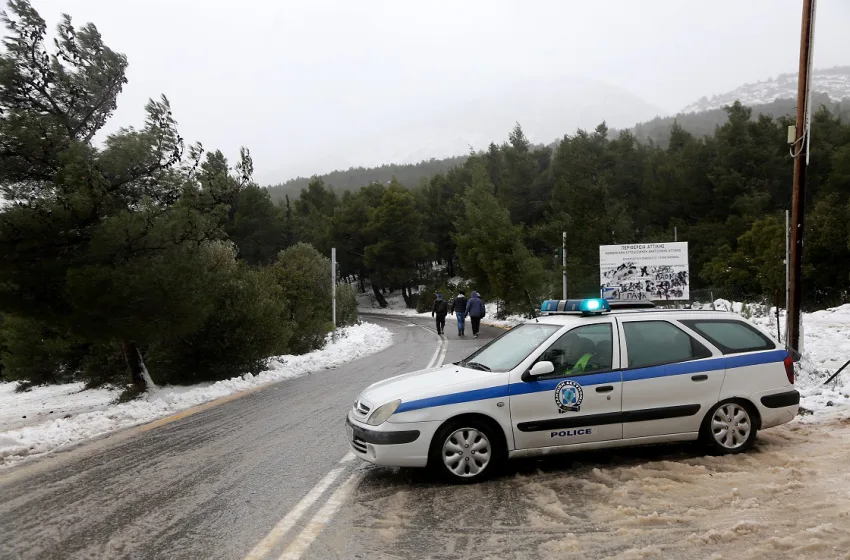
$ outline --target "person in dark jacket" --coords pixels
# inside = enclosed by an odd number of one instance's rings
[[[436,323],[438,335],[443,335],[444,333],[446,318],[448,311],[448,303],[443,298],[442,294],[437,293],[436,298],[432,306],[432,317],[436,317]]]
[[[460,291],[458,294],[453,300],[450,307],[450,312],[456,315],[458,322],[458,336],[465,336],[465,323],[467,299],[464,291]]]
[[[485,306],[483,301],[482,301],[478,292],[473,291],[470,298],[467,303],[466,309],[466,313],[470,318],[472,326],[473,337],[478,338],[479,329],[481,320],[485,315]]]

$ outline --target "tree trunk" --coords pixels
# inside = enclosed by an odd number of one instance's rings
[[[379,304],[381,308],[385,308],[388,306],[387,302],[380,289],[372,282],[372,287],[375,297]]]
[[[123,341],[121,344],[123,353],[131,376],[131,380],[137,391],[142,392],[155,387],[155,386],[144,363],[143,358],[135,342],[129,341]]]
[[[453,258],[449,257],[448,259],[447,257],[447,269],[449,278],[453,278],[455,276],[455,272]]]
[[[402,286],[401,292],[402,294],[403,299],[407,308],[411,308],[411,296],[409,288]]]
[[[361,294],[365,294],[366,292],[364,276],[363,271],[361,270],[358,275],[360,288],[360,292]]]

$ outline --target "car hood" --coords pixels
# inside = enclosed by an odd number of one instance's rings
[[[459,385],[480,384],[481,388],[488,387],[500,377],[507,374],[500,372],[488,372],[459,366],[453,364],[445,366],[413,372],[389,378],[370,385],[361,394],[360,398],[375,408],[396,399],[408,401],[445,394],[449,388]]]

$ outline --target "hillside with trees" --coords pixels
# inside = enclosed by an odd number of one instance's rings
[[[430,160],[408,165],[391,164],[370,168],[361,167],[335,171],[310,178],[299,177],[268,188],[273,201],[282,201],[287,196],[293,198],[314,179],[319,179],[328,187],[338,192],[355,191],[364,185],[374,183],[388,183],[394,178],[405,185],[417,185],[435,175],[465,162],[468,154],[451,158]],[[652,142],[662,147],[667,147],[674,124],[696,137],[707,137],[713,135],[717,127],[723,125],[727,119],[727,111],[721,107],[697,112],[689,112],[667,117],[659,117],[640,123],[629,129],[641,143]],[[753,105],[751,109],[751,118],[755,120],[764,115],[777,119],[784,117],[795,117],[796,103],[793,99],[781,98],[768,103]],[[850,96],[846,96],[839,101],[824,93],[815,93],[812,98],[813,111],[824,107],[843,122],[850,122]],[[616,138],[620,131],[610,128],[609,138]],[[554,149],[558,140],[549,145]]]
[[[421,182],[437,174],[446,172],[453,167],[462,164],[466,159],[466,154],[455,157],[442,159],[432,159],[414,164],[387,164],[379,167],[367,168],[361,167],[335,171],[319,176],[323,183],[339,193],[357,190],[363,186],[373,183],[380,183],[387,184],[394,178],[406,185],[417,185]],[[283,201],[287,197],[297,197],[300,192],[309,185],[311,178],[297,177],[280,184],[267,187],[273,202]]]
[[[792,162],[786,142],[787,118],[753,117],[752,110],[737,103],[724,111],[727,120],[706,138],[697,137],[674,123],[667,147],[641,142],[629,130],[612,137],[606,125],[565,136],[556,147],[532,147],[518,124],[504,144],[495,146],[421,185],[376,184],[339,196],[317,177],[293,204],[296,237],[325,251],[338,246],[343,275],[369,279],[379,301],[381,290],[400,290],[413,306],[412,288],[427,284],[426,296],[457,273],[472,280],[474,288],[491,298],[503,301],[508,311],[528,311],[528,303],[560,293],[560,232],[568,232],[568,267],[572,295],[598,294],[598,245],[605,244],[670,241],[675,227],[680,241],[690,241],[692,289],[732,292],[751,299],[770,299],[784,284],[784,210],[790,207]],[[807,306],[823,306],[847,300],[850,280],[850,126],[824,107],[814,115],[812,153],[808,184],[808,234],[805,253]]]
[[[128,396],[143,391],[153,383],[188,383],[222,379],[246,372],[259,372],[269,356],[305,352],[322,346],[331,326],[329,259],[310,245],[296,242],[280,209],[272,205],[267,191],[253,183],[251,154],[244,148],[235,167],[220,153],[183,142],[166,96],[148,103],[142,127],[121,129],[96,146],[91,142],[115,109],[126,78],[127,58],[106,46],[93,24],[75,28],[67,15],[58,26],[55,47],[50,52],[45,21],[26,0],[14,0],[2,18],[8,30],[0,57],[0,187],[4,201],[0,216],[0,354],[3,380],[19,380],[29,384],[84,380],[90,385],[129,380]],[[343,325],[356,320],[353,291],[342,289],[340,315]]]
[[[712,135],[717,127],[723,124],[726,120],[726,112],[722,107],[704,110],[697,112],[686,112],[670,117],[659,117],[637,125],[631,129],[640,141],[651,141],[663,147],[668,145],[673,124],[676,123],[688,132],[697,136],[703,137]],[[796,110],[796,100],[787,98],[782,98],[769,102],[752,106],[752,118],[757,119],[761,114],[777,119],[783,117],[794,117]],[[850,96],[844,97],[839,101],[824,93],[815,93],[812,97],[812,107],[814,111],[824,107],[835,116],[841,118],[846,123],[850,118]],[[735,102],[734,98],[730,104]]]

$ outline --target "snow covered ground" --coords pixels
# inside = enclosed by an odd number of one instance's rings
[[[82,384],[74,384],[35,388],[25,393],[14,393],[15,383],[0,383],[0,466],[5,466],[119,429],[148,422],[181,410],[258,386],[333,368],[384,349],[392,343],[392,332],[382,327],[368,323],[339,329],[336,342],[331,341],[321,350],[300,356],[279,356],[270,361],[268,370],[254,376],[249,374],[222,381],[183,387],[159,387],[140,399],[122,404],[114,404],[119,391],[107,389],[83,390]]]
[[[587,457],[590,463],[548,473],[537,472],[512,479],[512,496],[519,496],[526,503],[524,523],[546,535],[545,542],[511,557],[553,559],[568,557],[632,559],[654,558],[747,559],[808,558],[850,559],[850,506],[847,465],[850,460],[850,418],[833,418],[815,426],[794,422],[761,432],[752,452],[729,456],[705,455],[692,446],[616,452]],[[518,538],[532,531],[521,531]]]
[[[358,310],[367,311],[371,313],[388,312],[388,310],[394,310],[398,312],[393,314],[404,314],[401,312],[408,311],[416,315],[415,310],[407,309],[401,293],[397,291],[391,294],[386,294],[385,297],[389,307],[382,309],[378,303],[370,287],[367,286],[367,291],[361,294],[355,285],[355,291]]]
[[[803,314],[803,353],[801,361],[797,365],[796,387],[801,393],[801,406],[815,414],[801,418],[802,422],[817,422],[830,417],[844,414],[850,406],[850,366],[826,387],[822,384],[850,358],[850,303],[839,307]],[[775,308],[765,308],[755,305],[746,306],[742,303],[717,300],[714,307],[734,311],[748,317],[753,322],[776,337],[777,327]],[[783,340],[785,335],[785,312],[780,310],[779,331]]]
[[[0,383],[0,430],[6,431],[80,413],[104,409],[118,398],[120,391],[114,388],[102,388],[85,390],[82,382],[59,385],[35,387],[27,392],[15,393],[16,382]]]

